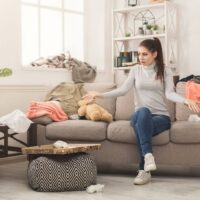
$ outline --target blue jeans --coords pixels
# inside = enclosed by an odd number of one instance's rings
[[[140,169],[144,169],[144,155],[147,153],[152,153],[152,137],[157,135],[162,132],[169,129],[171,125],[171,121],[169,117],[165,115],[156,115],[151,113],[149,109],[145,107],[141,107],[133,114],[130,121],[131,125],[134,129],[136,135],[138,147],[139,147],[140,161],[139,167]]]

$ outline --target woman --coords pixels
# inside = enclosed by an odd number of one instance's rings
[[[140,161],[138,174],[134,180],[134,184],[142,185],[148,183],[151,179],[150,171],[156,170],[156,166],[153,154],[152,153],[152,137],[157,135],[170,128],[171,123],[165,100],[166,98],[174,102],[183,103],[187,105],[193,112],[200,112],[200,108],[197,104],[197,102],[192,101],[181,96],[175,93],[174,90],[173,77],[170,68],[165,68],[163,60],[163,54],[161,44],[159,38],[147,39],[141,42],[138,48],[138,54],[139,64],[132,68],[125,82],[118,88],[112,91],[104,93],[90,92],[82,98],[88,98],[92,103],[96,97],[117,97],[126,94],[134,86],[135,108],[135,112],[130,119],[130,123],[135,132],[140,155]]]

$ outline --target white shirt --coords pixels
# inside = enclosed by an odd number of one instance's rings
[[[134,89],[134,95],[135,99],[134,101],[136,110],[141,107],[145,107],[149,108],[152,114],[166,115],[169,116],[166,103],[166,98],[174,102],[183,103],[184,103],[185,99],[185,98],[175,93],[174,88],[173,77],[172,72],[170,68],[165,68],[164,75],[164,80],[163,84],[160,80],[155,80],[156,74],[156,69],[154,64],[153,64],[149,66],[137,65],[133,67],[130,71],[128,76],[124,83],[118,88],[114,90],[109,92],[103,93],[103,97],[116,97],[124,95],[132,88]]]

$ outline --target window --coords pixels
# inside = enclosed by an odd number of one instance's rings
[[[72,57],[82,60],[84,59],[83,54],[84,47],[83,41],[84,25],[83,27],[84,15],[84,9],[83,0],[21,0],[22,2],[22,64],[25,65],[29,64],[32,61],[40,57],[46,57],[56,55],[62,52],[70,51]]]

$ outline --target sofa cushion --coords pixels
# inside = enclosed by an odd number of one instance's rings
[[[170,115],[170,118],[172,122],[175,121],[175,103],[169,100],[166,100],[167,108],[168,111]]]
[[[176,103],[176,120],[187,120],[190,114],[194,113],[191,111],[190,110],[186,105],[180,103]],[[176,92],[182,96],[185,97],[185,88],[186,82],[179,82],[176,87]]]
[[[109,124],[107,132],[107,137],[110,141],[126,143],[130,143],[137,144],[136,137],[133,129],[130,124],[130,121],[126,121],[123,120],[119,121],[115,121]],[[169,130],[167,130],[157,136],[153,137],[153,145],[163,145],[169,143]]]
[[[66,120],[68,121],[56,122],[55,122],[46,126],[46,135],[47,139],[52,140],[66,140],[64,141],[70,140],[74,140],[93,141],[101,141],[105,139],[106,138],[107,124],[108,123],[102,122],[96,122],[88,120]]]
[[[116,106],[115,119],[118,120],[129,120],[134,111],[134,99],[133,90],[131,89],[128,93],[123,96],[117,98],[116,102]]]
[[[30,120],[37,124],[40,124],[45,125],[49,124],[53,122],[53,120],[47,116],[43,116],[39,117],[33,118]]]
[[[198,122],[181,121],[177,121],[173,123],[170,132],[170,140],[174,143],[191,144],[200,143],[200,123]]]
[[[110,91],[116,88],[116,85],[112,83],[85,83],[84,87],[86,91],[91,91],[106,92]],[[104,108],[114,116],[116,108],[116,98],[98,98],[96,102],[98,104]]]

